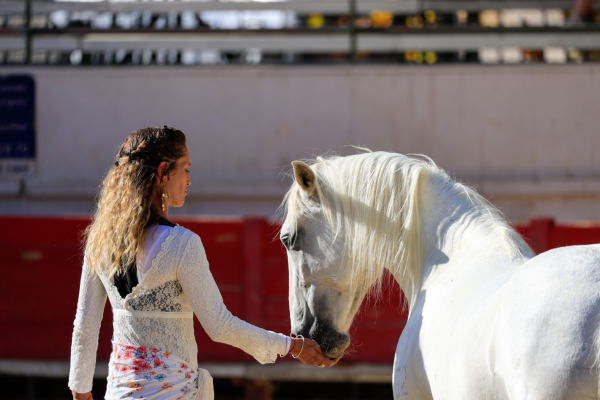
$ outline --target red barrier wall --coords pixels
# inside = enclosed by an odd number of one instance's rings
[[[0,266],[3,294],[0,298],[0,324],[3,328],[3,338],[0,342],[0,359],[68,360],[70,355],[70,343],[79,287],[82,257],[80,235],[89,221],[83,218],[0,217],[0,252],[3,256]],[[261,327],[283,333],[289,332],[288,289],[287,260],[285,250],[277,239],[278,225],[261,218],[232,219],[173,219],[178,223],[195,232],[202,238],[213,274],[229,310],[235,315]],[[399,288],[392,282],[387,296],[374,305],[371,301],[364,304],[352,328],[353,348],[347,361],[383,363],[392,363],[397,342],[406,321]],[[539,252],[559,246],[600,242],[600,225],[555,225],[551,219],[533,219],[529,225],[517,226],[517,230],[529,239],[535,250]],[[212,342],[195,320],[200,362],[231,362],[252,361],[251,357],[234,347]],[[108,301],[99,338],[98,360],[108,360],[112,330],[112,316]]]
[[[541,253],[554,248],[575,245],[582,245],[600,243],[600,224],[596,223],[556,224],[552,218],[532,218],[528,225],[519,225],[515,226],[516,230],[523,235],[536,253]]]

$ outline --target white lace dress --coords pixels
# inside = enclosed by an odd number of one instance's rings
[[[288,347],[288,338],[284,335],[264,330],[241,320],[234,316],[227,310],[211,273],[204,249],[199,236],[180,226],[175,226],[162,244],[160,252],[152,262],[152,266],[132,292],[123,299],[114,284],[104,276],[90,274],[88,263],[84,261],[79,297],[72,341],[69,388],[80,393],[91,391],[97,351],[99,331],[107,294],[113,310],[113,341],[122,344],[152,348],[176,355],[197,370],[197,346],[194,335],[192,313],[196,315],[205,330],[212,340],[232,345],[245,351],[262,364],[275,362],[278,354],[286,354]]]

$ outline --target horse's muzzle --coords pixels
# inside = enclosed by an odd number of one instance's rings
[[[297,330],[292,332],[292,336],[302,335],[318,343],[325,355],[331,358],[341,358],[350,343],[350,336],[338,332],[328,324],[319,323],[315,323],[311,326],[304,326]]]

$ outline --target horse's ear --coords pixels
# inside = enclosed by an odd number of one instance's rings
[[[300,161],[293,161],[292,164],[294,171],[294,176],[296,181],[303,190],[308,194],[312,193],[316,186],[316,177],[314,171],[306,164]]]

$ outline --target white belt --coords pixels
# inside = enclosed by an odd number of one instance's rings
[[[113,315],[136,317],[145,318],[179,318],[177,319],[186,318],[193,319],[193,312],[172,312],[150,311],[133,311],[122,309],[113,309]]]

